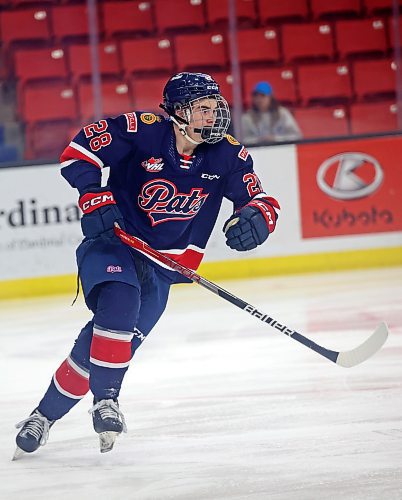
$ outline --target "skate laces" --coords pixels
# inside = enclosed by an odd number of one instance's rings
[[[124,416],[119,408],[118,403],[111,399],[105,399],[98,402],[87,412],[91,414],[98,410],[102,420],[109,419],[107,418],[115,419],[117,415],[120,419],[122,423],[123,428],[123,432],[127,433],[127,428]]]
[[[24,435],[29,434],[33,436],[42,446],[46,444],[49,434],[49,430],[52,422],[51,422],[44,416],[37,412],[35,412],[27,418],[16,424],[16,429],[23,427],[25,428],[21,431]]]

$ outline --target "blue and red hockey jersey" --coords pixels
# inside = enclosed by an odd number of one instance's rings
[[[62,176],[82,194],[89,185],[100,185],[102,166],[111,167],[108,183],[125,221],[127,231],[145,241],[151,246],[193,270],[197,269],[203,257],[207,243],[215,223],[224,197],[232,201],[235,210],[241,208],[255,198],[263,198],[279,209],[276,200],[267,197],[253,168],[252,158],[244,146],[229,135],[216,144],[199,144],[192,156],[182,155],[177,152],[173,123],[161,116],[145,112],[129,112],[116,118],[104,119],[83,128],[66,148],[61,156]]]

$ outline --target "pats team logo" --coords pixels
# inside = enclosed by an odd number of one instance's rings
[[[364,153],[343,153],[330,157],[321,164],[317,172],[317,184],[322,191],[333,198],[343,200],[349,200],[361,198],[368,196],[373,193],[380,187],[384,176],[383,171],[378,161],[373,157]]]
[[[150,125],[156,122],[157,121],[157,117],[155,114],[151,113],[142,113],[140,116],[141,121],[146,124]]]
[[[225,134],[227,135],[225,136],[229,143],[235,146],[238,145],[240,145],[240,142],[235,139],[234,137],[229,134]]]
[[[146,212],[151,222],[152,226],[165,222],[176,220],[187,220],[193,218],[200,210],[204,204],[209,194],[203,194],[203,188],[192,188],[189,194],[179,192],[175,184],[164,179],[157,179],[148,182],[143,185],[140,195],[138,197],[138,204],[140,208]]]
[[[151,172],[160,172],[163,168],[164,164],[162,158],[157,158],[151,157],[150,159],[146,160],[141,163],[142,167],[144,167],[146,171]]]

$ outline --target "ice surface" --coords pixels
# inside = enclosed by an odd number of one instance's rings
[[[101,456],[88,412],[92,400],[88,396],[51,429],[48,444],[36,453],[12,463],[15,434],[14,424],[27,416],[40,399],[60,361],[67,355],[88,314],[82,303],[70,308],[71,297],[46,298],[0,303],[1,430],[0,437],[0,500],[32,499],[162,500],[262,499],[285,500],[351,499],[356,500],[402,499],[402,268],[374,270],[220,283],[224,288],[330,349],[350,349],[365,339],[382,319],[388,323],[391,334],[382,350],[360,366],[348,369],[341,368],[198,286],[182,285],[174,287],[166,314],[138,352],[126,377],[120,401],[128,426],[128,434],[120,436],[112,452]]]

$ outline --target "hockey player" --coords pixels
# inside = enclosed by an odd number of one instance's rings
[[[253,162],[247,150],[227,132],[230,122],[229,108],[216,83],[210,75],[198,73],[180,73],[170,78],[164,89],[162,106],[168,118],[145,112],[131,112],[85,126],[65,149],[61,157],[62,175],[79,193],[79,204],[83,213],[81,223],[84,239],[77,251],[78,268],[86,303],[94,315],[81,331],[70,353],[57,369],[43,398],[28,418],[18,424],[16,458],[24,452],[33,452],[46,442],[50,427],[67,413],[90,390],[93,395],[92,419],[95,432],[99,434],[101,453],[112,449],[116,436],[127,429],[118,401],[121,386],[132,356],[160,318],[165,308],[171,283],[187,282],[182,276],[125,246],[114,233],[115,222],[156,249],[194,270],[199,266],[224,197],[233,202],[234,210],[224,226],[227,246],[238,251],[247,251],[264,242],[275,227],[279,206],[276,200],[266,195],[253,168]],[[108,186],[101,186],[101,168],[110,167]]]

